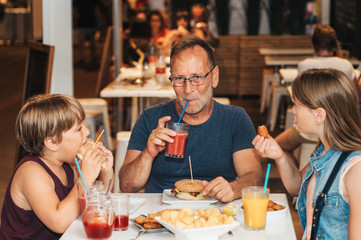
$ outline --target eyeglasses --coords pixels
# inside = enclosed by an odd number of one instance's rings
[[[198,75],[186,78],[187,77],[169,77],[169,79],[171,82],[172,86],[177,87],[183,87],[187,79],[193,86],[199,86],[204,84],[205,82],[205,78],[214,70],[215,66],[213,66],[213,67],[209,72],[204,75]]]

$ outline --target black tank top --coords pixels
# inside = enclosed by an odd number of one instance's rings
[[[64,186],[60,180],[49,168],[43,161],[36,156],[26,156],[20,161],[15,170],[9,184],[6,192],[2,209],[1,219],[0,236],[0,240],[17,239],[27,239],[32,240],[41,239],[41,240],[45,239],[49,240],[54,239],[59,239],[61,235],[50,230],[42,223],[32,210],[25,210],[17,206],[12,200],[10,192],[11,184],[15,173],[21,165],[28,161],[33,161],[41,165],[51,177],[53,179],[55,187],[55,191],[60,201],[62,201],[70,192],[74,185],[74,174],[72,169],[69,164],[65,163],[63,165],[67,178],[68,186]]]

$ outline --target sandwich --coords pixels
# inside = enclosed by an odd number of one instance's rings
[[[93,147],[97,148],[96,147],[94,140],[90,138],[87,138],[87,141],[83,144],[81,146],[78,151],[77,156],[80,161],[83,159],[87,151],[93,148]],[[102,155],[102,168],[105,167],[106,157],[107,156]]]
[[[206,196],[202,195],[203,189],[202,181],[200,180],[182,179],[184,180],[177,181],[175,184],[175,188],[173,189],[176,197],[183,200],[199,200],[203,199],[208,196]]]

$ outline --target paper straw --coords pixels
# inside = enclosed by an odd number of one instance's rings
[[[87,190],[85,182],[80,168],[77,158],[75,156],[75,160],[74,158],[78,171],[80,176],[85,190]]]
[[[102,135],[103,134],[105,129],[104,128],[98,137],[93,145],[93,148],[99,140]]]
[[[271,165],[272,164],[268,163],[266,175],[265,180],[263,193],[263,197],[264,199],[265,195],[267,187],[269,176]]]
[[[189,99],[186,103],[181,115],[179,119],[178,124],[180,123],[186,109],[189,102]]]

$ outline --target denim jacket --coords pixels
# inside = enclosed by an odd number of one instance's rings
[[[339,188],[339,182],[342,171],[350,160],[355,156],[361,155],[361,151],[353,151],[348,157],[342,165],[334,181],[329,190],[326,203],[321,214],[319,224],[317,236],[318,239],[348,239],[349,206],[349,205],[343,198]],[[323,190],[323,189],[335,164],[342,153],[342,151],[338,151],[331,149],[321,157],[324,147],[322,144],[318,149],[315,150],[310,160],[311,165],[304,176],[300,190],[298,202],[298,209],[301,223],[304,230],[307,222],[306,212],[307,192],[307,188],[312,175],[315,174],[316,182],[315,187],[315,191],[312,202],[314,208],[319,193]]]

